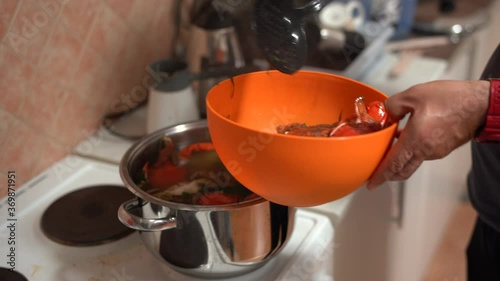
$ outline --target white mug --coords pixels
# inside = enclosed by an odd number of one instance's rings
[[[147,133],[151,133],[160,129],[183,123],[194,121],[200,119],[196,95],[191,85],[189,87],[170,92],[166,92],[153,88],[150,89],[147,110]]]

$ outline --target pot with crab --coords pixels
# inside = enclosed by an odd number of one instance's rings
[[[221,163],[212,145],[206,121],[202,120],[159,130],[147,136],[132,146],[123,157],[120,166],[120,173],[123,181],[127,188],[136,195],[136,199],[123,203],[117,212],[120,221],[131,228],[139,231],[142,241],[152,255],[158,259],[161,266],[174,269],[185,274],[206,278],[224,278],[237,276],[254,270],[264,265],[281,251],[289,239],[294,225],[295,208],[273,203],[254,194],[234,179]]]

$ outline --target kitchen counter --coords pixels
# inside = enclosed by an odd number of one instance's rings
[[[147,108],[146,106],[141,106],[129,114],[122,117],[114,122],[113,129],[118,131],[122,134],[129,136],[135,136],[136,139],[129,139],[120,136],[101,126],[91,137],[82,141],[73,149],[73,153],[82,156],[118,165],[126,151],[138,140],[136,136],[141,136],[145,135]]]
[[[96,133],[87,139],[82,141],[74,148],[73,153],[85,157],[113,164],[119,164],[123,155],[134,143],[134,141],[124,139],[111,133],[107,130],[101,127]]]

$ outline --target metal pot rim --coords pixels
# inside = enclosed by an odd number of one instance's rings
[[[259,197],[245,202],[221,205],[193,205],[173,202],[159,199],[138,187],[132,179],[129,170],[131,164],[131,160],[135,158],[138,154],[142,153],[144,147],[152,142],[156,141],[166,134],[179,133],[190,129],[203,128],[207,127],[207,120],[201,120],[192,122],[180,124],[158,130],[141,138],[129,148],[120,161],[119,170],[121,178],[127,188],[135,195],[146,201],[173,209],[193,211],[214,211],[238,209],[266,202],[269,202],[265,198]]]

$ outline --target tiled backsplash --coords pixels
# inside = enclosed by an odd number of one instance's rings
[[[7,171],[15,169],[19,186],[63,157],[80,141],[88,137],[98,126],[100,120],[105,113],[112,111],[128,96],[132,96],[131,101],[137,102],[146,95],[147,91],[143,85],[143,79],[146,75],[145,68],[152,61],[170,55],[170,43],[173,26],[171,12],[175,0],[0,0],[0,182],[0,186],[6,185]],[[0,191],[0,196],[5,194],[3,186]]]

